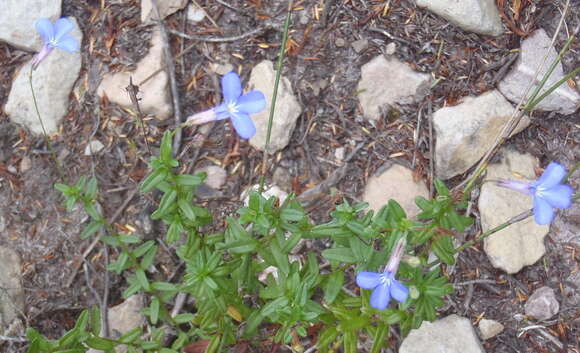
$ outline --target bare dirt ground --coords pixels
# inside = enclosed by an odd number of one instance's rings
[[[327,178],[338,166],[333,163],[336,148],[345,147],[347,154],[359,145],[361,149],[350,159],[346,175],[328,193],[308,200],[307,206],[316,221],[327,221],[329,212],[343,197],[359,201],[367,179],[388,160],[412,166],[417,177],[430,181],[430,142],[434,142],[427,123],[423,123],[414,139],[420,113],[424,118],[443,105],[453,105],[463,96],[476,95],[493,88],[506,73],[522,39],[540,27],[553,36],[564,1],[497,0],[507,31],[496,39],[463,31],[406,0],[323,0],[319,1],[296,1],[284,73],[291,81],[303,109],[289,146],[271,158],[268,176],[271,181],[277,167],[286,170],[283,187],[299,195]],[[150,238],[162,238],[163,226],[146,220],[146,212],[156,200],[135,192],[146,171],[150,156],[136,123],[126,110],[98,99],[95,92],[103,73],[131,69],[147,51],[152,26],[140,23],[139,0],[92,1],[64,0],[63,15],[76,17],[85,37],[82,45],[83,68],[60,132],[52,141],[71,182],[83,175],[95,175],[100,182],[100,202],[109,220],[117,213],[114,224],[120,229],[136,228],[138,233]],[[32,135],[0,113],[0,202],[6,229],[0,233],[0,243],[18,250],[23,262],[22,270],[26,296],[26,323],[55,339],[73,326],[76,315],[87,306],[96,304],[89,287],[102,291],[107,254],[100,244],[87,256],[89,273],[84,272],[80,257],[91,241],[78,239],[86,216],[81,210],[67,215],[52,184],[60,180],[42,137]],[[579,209],[577,205],[557,219],[546,241],[547,254],[537,263],[512,276],[492,268],[480,244],[460,254],[456,268],[446,270],[458,289],[448,298],[440,316],[455,313],[466,316],[475,323],[482,317],[492,318],[507,326],[502,334],[483,343],[487,352],[578,352],[580,295],[570,278],[578,269]],[[225,1],[197,0],[218,25],[206,20],[196,26],[186,21],[184,10],[165,19],[168,28],[197,36],[219,38],[237,36],[262,27],[259,33],[241,41],[211,43],[171,36],[171,50],[176,57],[194,43],[194,47],[174,61],[183,116],[208,108],[220,99],[218,76],[207,69],[210,63],[228,61],[241,69],[242,79],[246,80],[252,67],[264,59],[277,60],[287,2],[279,0]],[[228,172],[227,183],[220,196],[198,200],[212,210],[215,230],[239,207],[242,188],[257,182],[262,155],[234,134],[228,122],[218,122],[205,138],[195,129],[185,130],[181,144],[181,163],[188,171],[218,161]],[[393,41],[396,45],[395,56],[415,69],[442,79],[421,103],[398,108],[373,126],[362,118],[355,91],[362,65],[379,54]],[[536,155],[544,166],[553,159],[571,167],[580,157],[580,116],[536,113],[529,128],[508,142],[510,147]],[[554,289],[561,306],[558,316],[543,324],[550,337],[523,328],[535,324],[522,317],[524,300],[537,288],[546,285]],[[0,106],[5,103],[16,69],[32,56],[0,43]],[[560,49],[569,32],[580,25],[580,7],[573,1],[564,31],[557,36],[556,49]],[[147,122],[155,155],[162,132],[173,126],[173,120],[159,121],[154,119]],[[172,276],[179,263],[169,250],[159,256],[159,277]],[[110,273],[111,305],[120,302],[125,279]],[[92,136],[106,144],[105,152],[90,158],[82,154]],[[577,40],[563,62],[566,72],[580,64],[580,46]],[[359,39],[369,39],[369,47],[359,54],[349,44]],[[7,342],[0,349],[7,352],[24,350],[23,346]],[[580,180],[577,173],[569,182],[577,188]],[[474,225],[467,236],[473,236],[479,228]],[[393,348],[399,346],[398,338],[392,337]],[[195,142],[204,141],[200,148],[193,147]]]

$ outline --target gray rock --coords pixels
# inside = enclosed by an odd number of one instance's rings
[[[205,182],[206,185],[214,189],[220,189],[225,183],[227,176],[227,172],[222,168],[218,166],[213,165],[209,165],[196,170],[194,174],[202,172],[205,172],[207,175]]]
[[[40,18],[49,18],[56,21],[61,15],[61,1],[31,0],[2,0],[0,15],[0,41],[4,41],[18,48],[31,51],[36,51],[40,50],[42,43],[40,36],[36,33],[35,22]]]
[[[133,295],[125,300],[123,303],[108,309],[108,315],[110,332],[111,338],[116,339],[120,337],[123,334],[129,331],[142,326],[146,323],[145,317],[140,312],[144,307],[142,295]],[[124,345],[116,347],[116,353],[122,353],[127,351],[127,347]],[[91,348],[87,351],[90,353],[97,353],[102,351],[96,350]]]
[[[469,320],[455,315],[451,315],[432,323],[424,321],[419,329],[412,330],[402,344],[398,353],[485,353]]]
[[[131,76],[133,83],[139,85],[140,108],[144,114],[150,114],[161,119],[165,119],[171,116],[173,110],[168,89],[168,77],[164,67],[164,61],[163,44],[160,32],[157,28],[153,33],[150,48],[148,54],[142,59],[137,64],[136,70],[132,72],[122,72],[111,74],[106,74],[97,90],[99,97],[107,96],[110,101],[133,110],[133,106],[130,98],[126,91]],[[139,84],[155,72],[158,72],[145,83]]]
[[[495,4],[494,0],[463,0],[459,1],[455,0],[416,0],[417,5],[421,7],[425,7],[431,11],[465,30],[484,35],[499,36],[504,32],[499,12]]]
[[[342,38],[337,38],[335,41],[335,45],[340,48],[345,46],[346,45],[346,41]]]
[[[287,146],[299,116],[302,110],[293,92],[290,81],[286,78],[282,76],[280,81],[273,122],[272,131],[268,152],[273,153]],[[249,82],[249,89],[254,89],[259,90],[265,94],[267,104],[266,107],[262,112],[251,115],[257,130],[256,135],[250,139],[250,144],[255,148],[262,151],[265,149],[266,137],[268,125],[268,120],[271,107],[272,95],[276,74],[271,61],[264,60],[253,68]]]
[[[534,221],[532,216],[493,234],[484,240],[484,249],[494,267],[499,268],[509,273],[517,273],[525,266],[533,264],[546,252],[543,241],[549,230],[549,225],[537,225]],[[531,196],[500,187],[488,181],[482,185],[478,206],[480,211],[482,231],[487,231],[499,225],[532,207]],[[536,158],[528,154],[520,154],[514,151],[506,151],[500,164],[493,164],[488,167],[486,180],[496,180],[500,178],[531,180],[536,179],[534,171],[538,164]]]
[[[278,199],[279,203],[281,204],[285,201],[289,194],[276,185],[265,185],[264,190],[262,194],[264,198],[268,199],[274,196]],[[250,199],[250,191],[259,191],[259,183],[248,188],[243,192],[241,197],[247,207]]]
[[[361,67],[361,80],[359,81],[357,90],[359,98],[365,118],[372,120],[376,120],[380,118],[382,109],[386,113],[390,106],[399,103],[404,104],[413,102],[418,98],[418,94],[422,89],[427,87],[431,77],[431,75],[414,72],[410,67],[394,58],[387,59],[381,55],[376,57],[366,64]]]
[[[524,306],[526,315],[530,316],[538,320],[545,320],[549,319],[558,313],[559,309],[559,304],[556,299],[555,294],[553,289],[549,287],[542,287],[534,291],[534,292],[526,302],[525,307]]]
[[[433,120],[437,138],[436,147],[436,168],[437,176],[442,179],[447,179],[464,172],[478,162],[493,144],[495,140],[509,120],[514,109],[511,105],[497,90],[493,90],[476,97],[466,97],[460,104],[450,107],[444,107],[436,111],[433,116]],[[529,125],[529,118],[524,118],[514,132],[514,134],[519,132]]]
[[[505,97],[516,104],[524,97],[524,93],[528,87],[530,83],[534,81],[535,74],[544,57],[548,54],[548,56],[543,67],[538,76],[540,82],[550,66],[557,59],[557,53],[555,49],[550,47],[551,40],[547,35],[543,29],[539,29],[523,41],[521,45],[521,53],[512,71],[498,84],[498,88]],[[568,84],[564,83],[537,105],[536,109],[548,111],[555,111],[565,114],[571,114],[575,112],[580,104],[580,95],[575,89],[571,88]],[[554,84],[565,76],[561,63],[558,63],[542,89],[540,94],[544,92]],[[529,98],[537,86],[536,84],[529,92],[526,97]]]
[[[159,12],[162,18],[164,18],[174,13],[179,10],[184,8],[187,4],[189,0],[164,0],[162,1],[157,1],[158,7]],[[141,5],[141,21],[146,22],[156,18],[155,12],[152,4],[152,0],[142,0]]]
[[[20,269],[21,263],[19,255],[13,250],[9,248],[0,246],[0,332],[10,325],[24,310],[24,293],[21,282],[21,273]]]
[[[415,182],[412,170],[398,164],[394,164],[383,172],[370,178],[365,188],[363,199],[364,202],[368,202],[371,209],[377,212],[392,199],[398,202],[403,208],[409,218],[413,218],[420,210],[416,205],[414,201],[418,195],[429,199],[429,193],[427,187],[423,181]]]
[[[94,155],[100,152],[105,146],[98,140],[91,140],[86,146],[84,152],[84,156],[89,156]]]
[[[205,10],[202,8],[197,7],[195,4],[191,3],[190,4],[187,9],[187,19],[192,22],[196,23],[201,22],[205,18],[206,14]]]
[[[58,131],[58,125],[68,110],[70,93],[79,75],[81,64],[81,56],[80,52],[71,53],[57,49],[55,49],[43,60],[34,72],[32,82],[43,123],[48,135]],[[5,111],[13,122],[23,125],[36,134],[41,134],[43,131],[36,112],[30,88],[29,77],[31,61],[28,61],[18,72],[13,82],[5,108]],[[74,18],[69,18],[75,25],[71,35],[81,42],[82,35]]]
[[[360,53],[367,49],[369,45],[369,41],[366,39],[361,39],[351,43],[352,48],[353,48],[356,53]]]
[[[481,339],[486,340],[490,338],[494,337],[500,333],[504,330],[504,326],[500,323],[494,320],[483,319],[480,320],[478,328],[479,328],[480,334]]]

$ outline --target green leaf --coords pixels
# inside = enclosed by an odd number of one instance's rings
[[[153,297],[151,301],[150,308],[150,316],[151,322],[154,326],[157,322],[159,317],[160,303],[157,297]]]
[[[136,277],[140,285],[144,290],[144,291],[149,292],[150,290],[150,285],[146,275],[143,269],[136,269],[135,273],[136,275]]]
[[[268,316],[271,314],[288,305],[288,299],[285,297],[280,297],[268,303],[262,307],[261,314],[264,316]]]
[[[177,197],[177,192],[173,189],[168,192],[164,194],[160,201],[159,207],[158,208],[151,216],[152,219],[158,219],[165,215],[173,205]]]
[[[235,240],[231,242],[226,243],[224,246],[225,249],[229,250],[229,252],[236,254],[242,254],[251,252],[255,250],[257,246],[257,240],[250,238],[243,238],[241,239]]]
[[[97,209],[96,205],[93,200],[90,202],[84,202],[84,206],[87,213],[93,220],[98,221],[102,221],[103,218],[101,214]]]
[[[329,260],[334,261],[332,260],[347,263],[355,263],[356,259],[353,254],[352,250],[348,248],[333,248],[322,251],[322,256]]]
[[[288,208],[284,208],[281,212],[280,216],[283,221],[290,222],[296,222],[302,220],[305,216],[303,211],[295,209]]]
[[[389,325],[383,322],[379,322],[374,336],[373,339],[373,344],[371,348],[370,353],[379,353],[383,347],[386,348],[388,347],[385,344],[385,339],[388,335],[389,331]]]
[[[100,335],[101,327],[101,316],[100,309],[99,307],[95,305],[90,308],[89,315],[91,332],[95,335]]]
[[[180,314],[174,317],[174,321],[179,324],[188,323],[192,322],[193,321],[195,317],[193,314],[189,313],[183,313],[185,314]]]
[[[87,226],[80,235],[80,239],[85,239],[91,236],[103,227],[103,223],[100,221],[91,221],[88,226]]]
[[[89,199],[94,200],[97,194],[97,180],[95,177],[91,177],[89,180],[85,193],[85,197],[86,195]]]
[[[88,338],[85,342],[85,343],[91,348],[102,350],[109,350],[114,348],[115,347],[115,343],[109,340],[102,338],[93,336]]]
[[[181,234],[183,230],[183,227],[180,221],[177,219],[170,223],[169,229],[168,229],[166,238],[168,243],[173,243],[177,241],[181,238]]]
[[[133,250],[133,255],[137,258],[138,258],[144,255],[151,247],[155,245],[155,242],[152,240],[150,240],[142,244]]]
[[[152,287],[154,290],[163,291],[177,291],[178,289],[176,285],[171,283],[165,282],[154,282],[152,283]]]
[[[61,192],[61,193],[66,194],[70,193],[73,189],[73,188],[67,185],[58,183],[54,185],[55,189]]]
[[[328,304],[332,304],[340,292],[341,289],[344,284],[344,272],[341,270],[336,270],[330,274],[324,284],[323,290],[324,292],[324,301]]]
[[[143,331],[141,327],[137,327],[123,334],[119,339],[120,343],[128,344],[133,342],[142,335],[142,331]]]
[[[172,160],[172,142],[173,132],[169,130],[166,130],[164,134],[161,142],[160,151],[160,158],[163,163],[169,164]]]
[[[154,171],[148,176],[146,178],[142,183],[140,188],[142,193],[146,193],[150,191],[167,178],[168,174],[167,170],[163,169],[159,169]]]
[[[345,332],[344,331],[343,339],[344,353],[358,353],[357,349],[357,345],[358,339],[355,331],[349,330]]]
[[[443,235],[438,239],[433,242],[432,249],[436,255],[440,260],[446,264],[451,265],[455,263],[454,255],[455,251],[450,235]]]
[[[176,182],[178,185],[190,187],[195,186],[201,185],[205,179],[206,177],[205,173],[200,173],[195,175],[181,174],[176,177]]]
[[[178,206],[184,216],[191,221],[195,221],[196,220],[196,216],[192,206],[189,202],[182,198],[178,198]]]
[[[123,243],[128,244],[135,244],[140,242],[141,240],[139,237],[131,235],[119,235],[118,239]]]
[[[287,255],[282,253],[278,247],[277,244],[271,244],[270,251],[271,249],[272,255],[273,255],[276,262],[276,265],[281,272],[286,276],[288,275],[289,271],[289,264],[288,257]]]
[[[121,244],[121,243],[118,238],[119,237],[113,236],[109,236],[105,235],[101,237],[101,241],[108,245],[115,247],[119,247]]]
[[[157,246],[152,246],[146,253],[141,260],[141,267],[145,269],[149,268],[153,262],[156,254],[157,248]]]
[[[449,190],[443,182],[439,179],[435,179],[434,184],[435,187],[438,195],[443,196],[450,196],[450,194]]]

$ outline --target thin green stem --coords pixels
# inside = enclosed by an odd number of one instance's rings
[[[270,142],[277,97],[279,84],[282,72],[282,68],[285,56],[285,50],[290,26],[292,9],[294,0],[290,0],[287,15],[284,26],[283,36],[280,48],[278,60],[276,66],[276,77],[273,91],[267,130],[266,140],[264,148],[259,188],[259,192],[262,193],[264,188],[265,176],[267,169],[267,162],[269,146]]]
[[[522,213],[495,227],[481,234],[475,238],[471,240],[464,243],[456,248],[454,249],[455,253],[459,252],[465,249],[470,246],[471,246],[495,233],[504,229],[513,224],[528,218],[533,214],[533,210],[530,209]],[[440,263],[440,259],[437,259],[428,264],[427,267],[431,267]]]
[[[36,113],[42,129],[43,130],[43,134],[45,141],[57,168],[57,171],[61,180],[65,181],[64,174],[61,167],[57,157],[55,151],[49,138],[40,113],[34,89],[32,78],[33,70],[33,66],[31,65],[29,73],[29,83],[34,105]]]

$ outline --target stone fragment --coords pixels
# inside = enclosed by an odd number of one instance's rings
[[[296,124],[298,118],[302,110],[300,104],[295,96],[289,79],[282,76],[279,84],[270,142],[268,152],[273,153],[282,149],[287,146]],[[256,135],[249,141],[252,146],[257,149],[263,151],[265,148],[268,125],[268,120],[271,108],[272,96],[276,73],[272,61],[264,60],[253,68],[248,86],[250,90],[253,89],[261,91],[265,95],[267,104],[265,109],[259,113],[251,115],[257,130]]]
[[[87,156],[95,155],[101,151],[105,146],[98,140],[91,140],[86,146],[84,151],[84,155]]]
[[[207,176],[204,183],[208,186],[214,189],[220,189],[225,183],[227,176],[226,171],[221,167],[214,165],[209,165],[196,170],[194,174],[202,172],[206,172]]]
[[[197,23],[203,21],[204,17],[205,18],[206,14],[205,10],[202,8],[198,8],[195,4],[191,3],[192,4],[188,5],[187,12],[187,18],[189,21]]]
[[[20,172],[25,172],[29,170],[31,168],[32,164],[30,157],[26,156],[25,156],[21,159],[20,164]],[[0,230],[1,232],[1,228]]]
[[[481,339],[486,340],[490,338],[494,337],[500,333],[504,330],[504,326],[500,323],[494,320],[482,319],[479,323],[479,330]]]
[[[415,182],[412,170],[398,164],[394,164],[385,171],[374,176],[369,179],[364,192],[363,201],[368,202],[372,210],[378,211],[392,199],[398,202],[403,208],[409,218],[415,217],[420,210],[415,203],[415,197],[420,196],[425,198],[429,198],[429,193],[427,187],[423,181]]]
[[[454,24],[467,31],[485,35],[497,36],[502,35],[504,31],[499,13],[494,0],[463,0],[459,1],[455,0],[416,0],[417,6],[424,7]]]
[[[0,246],[0,333],[11,324],[14,320],[18,318],[18,315],[24,311],[24,293],[21,282],[21,263],[19,255],[13,250],[6,247]]]
[[[412,330],[404,340],[399,350],[400,353],[485,353],[483,348],[477,337],[474,329],[468,319],[455,315],[451,315],[431,323],[425,320],[418,329]]]
[[[222,76],[234,70],[234,66],[231,63],[228,62],[224,63],[211,63],[210,66],[211,70],[215,72],[217,74]]]
[[[42,41],[35,28],[35,22],[40,18],[48,18],[54,21],[61,16],[61,1],[31,0],[2,0],[0,14],[0,41],[4,41],[11,45],[23,50],[36,51],[40,50],[42,45]]]
[[[397,46],[396,42],[392,42],[388,44],[387,45],[385,51],[386,55],[391,55],[395,54],[397,47]]]
[[[289,194],[276,185],[270,185],[272,186],[265,185],[264,190],[262,194],[264,198],[268,199],[274,196],[278,199],[279,203],[281,204],[285,201]],[[249,204],[250,196],[250,191],[259,191],[259,183],[248,188],[242,194],[242,198],[246,206],[250,205]]]
[[[361,80],[359,81],[357,90],[359,98],[365,118],[372,120],[378,120],[381,116],[381,109],[386,113],[391,106],[397,103],[406,104],[415,101],[419,92],[428,85],[431,75],[414,72],[410,67],[394,58],[387,59],[383,56],[379,55],[366,64],[361,67]]]
[[[337,38],[335,41],[335,45],[340,48],[345,46],[346,45],[346,41],[342,38]]]
[[[549,225],[537,225],[532,216],[493,234],[484,240],[484,249],[494,267],[499,268],[509,273],[517,273],[525,266],[533,264],[546,252],[543,241],[549,230]],[[491,182],[483,183],[478,203],[481,216],[482,231],[485,232],[530,209],[533,203],[531,196],[499,187]],[[527,181],[536,179],[534,170],[538,165],[537,161],[533,156],[512,151],[505,151],[501,164],[491,164],[487,169],[486,180],[509,179],[519,179]]]
[[[129,80],[132,76],[133,83],[139,85],[139,89],[140,107],[143,113],[153,115],[161,119],[165,119],[171,115],[173,109],[170,103],[170,95],[168,89],[168,76],[164,69],[164,62],[163,45],[160,31],[157,29],[153,32],[150,48],[148,54],[137,63],[136,71],[130,72],[123,72],[106,74],[97,90],[99,97],[107,96],[110,101],[133,110],[133,106],[130,98],[125,89],[129,84]],[[141,84],[140,83],[156,72],[158,72],[147,81]]]
[[[442,179],[448,179],[456,175],[463,173],[480,160],[493,144],[496,138],[500,134],[512,115],[514,107],[496,90],[492,90],[477,97],[466,97],[460,104],[450,107],[444,107],[436,111],[433,115],[433,120],[437,138],[435,155],[437,176]],[[512,135],[519,132],[529,125],[529,119],[524,117]]]
[[[162,1],[157,1],[158,9],[162,19],[184,8],[187,4],[189,0],[164,0]],[[141,21],[146,22],[157,18],[155,11],[152,4],[152,0],[141,0]]]
[[[108,315],[110,334],[112,339],[118,339],[123,334],[129,331],[142,326],[146,323],[145,317],[140,312],[144,307],[142,295],[137,294],[128,298],[122,303],[108,309]],[[116,353],[123,353],[127,351],[127,347],[124,345],[116,346]],[[92,353],[100,353],[101,351],[90,348],[87,352]]]
[[[557,314],[559,310],[559,304],[556,298],[555,293],[553,289],[549,287],[542,287],[534,291],[534,292],[526,302],[524,307],[526,315],[530,316],[538,320],[547,320]]]
[[[556,59],[558,54],[554,48],[550,48],[551,40],[543,29],[538,29],[531,35],[524,40],[521,45],[521,52],[519,57],[511,72],[498,84],[498,88],[506,98],[515,103],[519,103],[531,82],[540,82],[547,71],[549,67]],[[536,109],[547,111],[555,111],[564,114],[571,114],[575,112],[580,104],[580,95],[575,89],[571,88],[568,84],[564,83],[553,92],[542,100],[536,107]],[[565,76],[561,63],[558,63],[539,94],[541,94]],[[539,66],[543,61],[547,53],[548,56],[542,69],[538,75],[537,81],[534,80],[535,74]],[[527,98],[529,98],[537,86],[536,84],[529,92]]]
[[[58,125],[68,110],[70,93],[79,75],[81,64],[81,52],[70,53],[59,49],[54,49],[33,72],[32,83],[43,123],[47,134],[58,132]],[[38,118],[33,101],[29,80],[31,61],[27,61],[19,70],[13,82],[6,105],[4,110],[13,122],[23,125],[36,134],[42,134],[43,130]],[[82,35],[74,18],[68,18],[75,24],[71,35],[81,43]]]
[[[367,49],[369,45],[369,41],[366,39],[361,39],[351,43],[352,48],[353,48],[356,53],[360,53]]]

